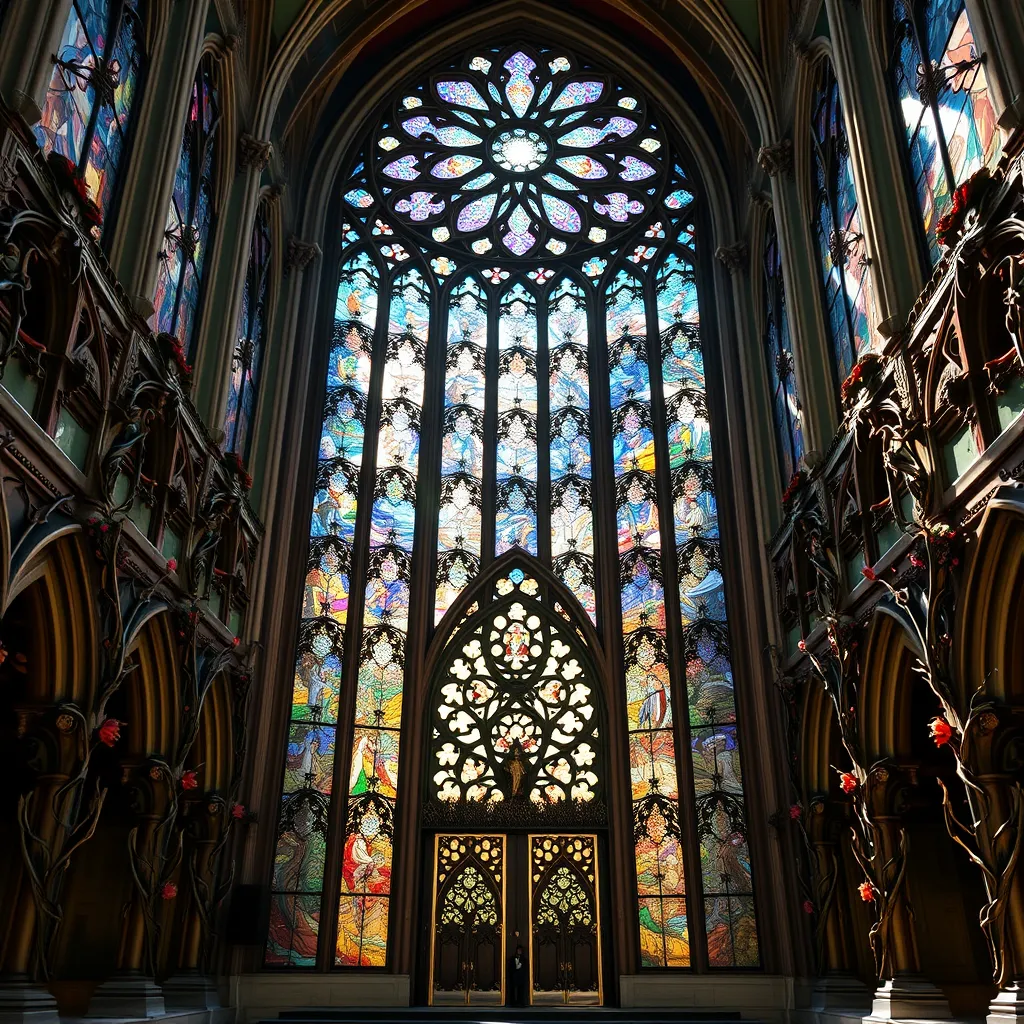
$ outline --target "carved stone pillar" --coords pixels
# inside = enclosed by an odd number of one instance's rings
[[[123,920],[121,941],[115,974],[97,988],[89,1005],[89,1017],[144,1017],[165,1013],[163,994],[153,977],[154,968],[151,955],[156,945],[154,931],[158,926],[155,903],[159,899],[167,850],[168,830],[174,828],[172,801],[174,797],[160,766],[138,765],[124,767],[123,782],[132,786],[136,815],[136,825],[130,836],[130,858],[132,862],[135,886]]]
[[[866,1009],[870,1001],[869,991],[856,975],[856,962],[852,947],[852,919],[848,890],[842,870],[841,835],[849,830],[842,811],[823,798],[816,798],[811,804],[807,827],[811,848],[815,896],[814,903],[819,915],[817,931],[819,972],[812,989],[812,1008],[818,1012],[843,1009]]]
[[[916,767],[907,765],[877,764],[869,771],[864,788],[862,822],[870,831],[872,848],[868,862],[866,846],[860,845],[860,859],[869,866],[870,880],[875,890],[878,919],[870,934],[879,970],[880,983],[874,994],[871,1017],[886,1019],[949,1019],[952,1015],[943,993],[922,974],[914,926],[914,917],[906,882],[906,861],[915,852],[908,850],[904,818],[917,782]],[[916,855],[927,856],[927,851],[921,849]]]
[[[75,707],[23,708],[18,710],[18,735],[25,748],[29,768],[38,772],[34,787],[20,798],[18,810],[23,846],[22,869],[11,926],[1,947],[3,954],[0,963],[0,1023],[55,1024],[58,1020],[56,999],[41,985],[49,973],[48,956],[55,918],[49,909],[56,908],[63,876],[62,860],[69,831],[78,817],[80,788],[69,784],[83,765],[86,745],[85,722]]]
[[[162,986],[167,1009],[214,1009],[220,1006],[218,991],[208,960],[211,919],[219,901],[218,886],[221,856],[227,836],[228,809],[222,799],[211,797],[201,803],[192,806],[186,841],[185,861],[190,892],[182,921],[181,935],[176,972]]]

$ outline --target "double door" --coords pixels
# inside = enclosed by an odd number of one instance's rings
[[[442,834],[435,837],[430,996],[432,1005],[601,1005],[602,997],[597,839],[594,835],[548,834]]]

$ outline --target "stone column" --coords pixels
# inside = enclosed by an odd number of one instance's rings
[[[122,935],[115,973],[94,991],[87,1017],[146,1017],[162,1015],[165,1011],[163,994],[153,977],[154,966],[149,955],[155,944],[151,931],[156,925],[154,904],[157,899],[168,831],[174,828],[173,820],[168,826],[169,800],[173,800],[175,793],[169,792],[161,768],[138,765],[124,767],[123,782],[132,786],[135,800],[136,816],[133,863],[136,883],[122,923]]]
[[[914,766],[888,764],[874,766],[868,774],[863,793],[864,819],[869,823],[874,847],[871,866],[877,888],[882,891],[878,901],[879,920],[873,930],[873,941],[877,943],[876,959],[880,964],[880,983],[874,994],[871,1017],[885,1019],[948,1019],[953,1017],[944,995],[921,971],[912,910],[907,893],[905,862],[911,852],[907,849],[904,817],[909,795],[918,780]]]
[[[23,838],[28,859],[23,858],[15,908],[0,960],[0,1024],[55,1024],[59,1021],[55,998],[39,983],[48,973],[46,958],[53,931],[52,916],[46,917],[47,904],[58,899],[63,870],[51,874],[46,870],[60,860],[68,840],[68,824],[77,820],[81,788],[67,785],[82,770],[88,742],[83,717],[71,705],[54,708],[18,708],[18,732],[21,743],[26,746],[29,767],[39,771],[34,788],[22,798],[28,834]]]
[[[819,949],[819,975],[812,987],[812,1010],[823,1011],[851,1009],[865,1010],[870,1002],[870,993],[856,975],[856,962],[851,946],[852,918],[848,890],[842,869],[841,836],[843,832],[849,833],[849,823],[843,820],[845,808],[839,808],[821,796],[811,802],[807,825],[811,848],[816,907],[819,915],[817,934]]]
[[[15,6],[8,14],[3,34],[0,38],[0,89],[6,101],[32,126],[39,121],[43,104],[53,71],[53,58],[57,53],[73,0],[36,0],[36,2]]]
[[[193,805],[190,813],[191,822],[186,839],[184,882],[187,877],[190,890],[182,920],[181,937],[175,974],[162,985],[167,1010],[215,1009],[220,1006],[218,992],[208,959],[208,947],[211,916],[216,909],[218,878],[222,851],[227,838],[228,809],[223,800],[212,796],[199,804]]]
[[[816,251],[794,178],[792,141],[788,138],[761,147],[757,155],[759,165],[771,180],[772,204],[779,240],[791,339],[800,398],[804,416],[805,453],[825,452],[829,447],[838,425],[838,394],[831,370],[832,359],[828,349],[828,336],[820,299],[820,285]]]

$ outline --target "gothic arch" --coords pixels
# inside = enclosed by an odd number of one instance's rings
[[[859,723],[858,728],[866,765],[883,758],[909,755],[912,748],[910,713],[912,691],[917,682],[913,677],[914,663],[918,654],[912,635],[901,621],[897,611],[883,604],[875,612],[865,633],[861,666],[860,689],[857,712]]]
[[[424,745],[426,808],[442,803],[513,806],[509,801],[528,796],[534,807],[549,811],[554,803],[592,805],[602,822],[608,780],[606,688],[608,684],[591,622],[572,594],[534,558],[514,548],[493,562],[446,613],[427,659],[430,698],[431,742]],[[563,726],[564,715],[575,717],[575,727]],[[476,771],[476,779],[467,787],[464,782]],[[548,753],[557,747],[557,764]]]
[[[961,653],[959,677],[968,697],[981,686],[994,698],[1012,705],[1024,704],[1024,503],[1017,488],[1001,488],[988,504],[979,527],[976,549],[967,571],[961,603],[958,646]]]

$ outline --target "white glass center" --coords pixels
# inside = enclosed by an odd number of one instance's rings
[[[547,158],[548,146],[538,133],[519,128],[501,133],[491,144],[492,157],[499,166],[506,170],[521,172],[537,169]]]

